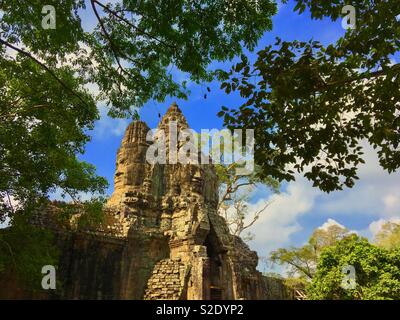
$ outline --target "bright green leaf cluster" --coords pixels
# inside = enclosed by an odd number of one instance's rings
[[[340,241],[334,246],[326,248],[321,254],[317,268],[318,270],[307,290],[308,298],[313,299],[363,299],[367,300],[386,299],[398,299],[400,296],[400,248],[389,250],[372,245],[365,239],[354,235]],[[342,271],[343,266],[352,265],[355,269],[356,281],[356,287],[353,289],[344,289],[341,285],[344,275]]]

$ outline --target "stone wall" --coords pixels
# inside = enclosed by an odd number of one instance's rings
[[[263,289],[265,293],[265,299],[268,300],[294,300],[295,298],[293,289],[292,289],[285,285],[285,279],[273,277],[270,277],[262,276],[264,287]]]
[[[144,297],[145,300],[180,300],[186,298],[186,291],[187,277],[190,271],[188,266],[182,263],[180,259],[165,259],[158,262],[154,268],[151,276],[148,282]]]
[[[103,237],[96,235],[69,233],[59,237],[59,244],[62,250],[60,265],[60,279],[62,279],[61,289],[58,293],[59,298],[66,299],[142,299],[147,285],[147,280],[150,276],[156,263],[160,260],[168,256],[168,243],[158,234],[146,235],[142,234],[131,236],[126,239]]]

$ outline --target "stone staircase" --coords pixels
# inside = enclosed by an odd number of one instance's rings
[[[185,279],[189,270],[180,260],[174,259],[165,259],[158,262],[155,266],[146,287],[144,298],[146,300],[178,300],[182,298],[185,286]]]

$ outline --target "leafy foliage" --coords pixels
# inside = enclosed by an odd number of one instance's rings
[[[41,270],[44,265],[57,265],[59,251],[55,245],[53,235],[49,230],[40,229],[27,222],[26,215],[18,215],[14,218],[14,222],[11,227],[4,229],[0,229],[0,276],[13,275],[18,279],[18,283],[34,290],[40,289],[42,275]]]
[[[52,70],[60,63],[68,63],[80,77],[98,86],[100,92],[98,98],[106,100],[112,107],[111,114],[117,116],[131,115],[132,107],[140,107],[151,99],[163,101],[167,95],[185,98],[187,92],[185,84],[174,80],[170,71],[172,66],[189,76],[194,81],[212,80],[213,73],[207,69],[213,60],[221,61],[232,58],[245,48],[252,50],[265,30],[271,29],[271,17],[276,11],[276,4],[270,0],[260,0],[257,5],[246,0],[204,0],[200,1],[184,0],[156,1],[152,0],[105,2],[94,0],[88,1],[88,8],[83,0],[48,1],[45,5],[53,5],[56,10],[56,30],[41,28],[43,2],[38,0],[30,1],[3,0],[2,5],[4,13],[0,20],[1,44],[9,48],[23,44],[24,48],[18,47],[29,54],[43,59],[47,67]],[[84,28],[81,16],[87,18],[90,14],[97,20],[94,28]]]
[[[56,209],[56,214],[52,217],[58,225],[63,228],[71,228],[77,230],[81,230],[85,231],[92,230],[98,230],[98,228],[105,220],[104,207],[107,199],[103,197],[97,197],[89,200],[76,202],[77,203],[63,202],[55,202]]]
[[[101,192],[108,182],[103,178],[96,176],[94,167],[77,159],[76,154],[82,152],[85,144],[89,139],[85,131],[91,129],[98,116],[95,103],[85,91],[80,91],[80,95],[86,97],[86,101],[93,101],[89,104],[84,104],[77,97],[70,94],[68,90],[59,86],[49,74],[28,58],[20,57],[16,61],[0,60],[0,88],[3,93],[0,97],[0,201],[3,205],[2,218],[11,215],[15,209],[13,203],[22,208],[29,202],[34,203],[36,199],[47,196],[48,193],[59,188],[73,197],[80,192]],[[59,68],[58,73],[70,87],[78,90],[80,84],[78,79],[75,79],[67,68]]]
[[[372,1],[357,0],[351,3],[357,10],[357,28],[347,30],[346,34],[335,43],[325,47],[317,41],[302,42],[298,41],[287,42],[280,39],[259,52],[256,61],[252,66],[246,56],[228,72],[220,71],[219,76],[223,82],[221,86],[227,93],[237,91],[246,101],[238,108],[223,107],[219,114],[229,128],[254,128],[256,140],[255,161],[262,168],[261,177],[271,176],[280,180],[295,180],[295,171],[303,174],[319,188],[327,192],[353,186],[357,178],[357,167],[364,162],[361,141],[368,141],[378,152],[380,165],[389,172],[397,170],[400,165],[400,65],[392,63],[391,58],[400,51],[400,21],[395,18],[398,12],[398,0]],[[309,8],[313,20],[328,17],[335,21],[341,17],[341,10],[347,3],[343,0],[326,1],[320,0],[296,0],[299,13]]]
[[[391,222],[389,221],[384,224],[379,232],[377,233],[375,241],[377,245],[388,249],[399,248],[400,248],[400,225],[399,223]]]
[[[349,231],[345,228],[336,224],[333,224],[325,229],[319,228],[314,231],[307,244],[301,247],[297,248],[294,247],[289,249],[281,248],[270,253],[270,262],[288,266],[289,276],[294,279],[307,281],[313,278],[317,270],[317,266],[321,253],[323,249],[336,244],[340,240],[348,236],[349,236]]]
[[[332,224],[327,229],[316,229],[304,247],[287,249],[281,248],[271,253],[270,260],[275,263],[289,266],[289,276],[287,284],[294,288],[305,287],[307,299],[347,299],[351,300],[368,299],[397,299],[400,295],[400,254],[399,247],[390,250],[370,244],[367,239],[362,238],[340,226]],[[354,289],[346,289],[341,285],[344,278],[343,267],[353,266],[355,270],[356,285]]]
[[[365,239],[353,235],[340,241],[334,246],[328,247],[323,250],[320,257],[318,265],[318,270],[307,290],[308,298],[313,299],[397,299],[400,295],[400,253],[399,249],[389,250],[378,247],[371,244]],[[344,275],[341,268],[348,265],[354,266],[356,273],[356,289],[345,289],[340,286]]]
[[[51,227],[56,227],[61,230],[72,230],[87,231],[96,230],[101,225],[105,218],[104,211],[105,198],[98,197],[90,200],[75,203],[59,202],[49,202],[45,197],[37,201],[28,203],[21,209],[17,209],[12,216],[11,224],[8,228],[0,229],[0,277],[13,275],[18,282],[18,285],[29,290],[38,290],[40,287],[42,276],[41,270],[44,265],[58,265],[59,248],[56,244],[56,236]],[[45,220],[49,228],[43,228],[33,222],[41,221],[45,212]]]

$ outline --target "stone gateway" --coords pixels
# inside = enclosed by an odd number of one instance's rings
[[[116,169],[114,183],[115,189],[106,206],[106,219],[102,226],[93,231],[57,230],[57,239],[61,252],[57,275],[61,287],[51,297],[61,299],[166,299],[178,300],[193,299],[217,300],[224,299],[272,299],[265,279],[257,269],[258,257],[240,238],[231,235],[224,219],[217,213],[218,195],[218,181],[213,165],[151,164],[146,161],[146,153],[150,145],[146,138],[149,128],[144,122],[134,121],[127,128],[117,155]],[[188,129],[187,121],[178,106],[173,103],[161,120],[157,128],[168,131],[170,121],[176,122],[179,130]],[[42,219],[41,226],[50,225]]]

